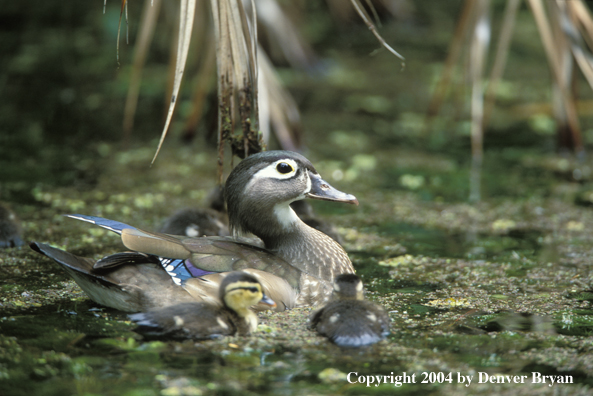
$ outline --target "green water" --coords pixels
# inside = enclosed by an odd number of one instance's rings
[[[406,69],[385,52],[368,56],[378,46],[363,24],[336,27],[318,1],[306,5],[312,14],[303,31],[323,58],[326,75],[317,77],[283,68],[279,70],[302,110],[307,157],[333,186],[358,196],[360,207],[314,202],[316,214],[334,225],[367,289],[367,297],[387,308],[392,322],[390,337],[364,350],[342,350],[306,329],[310,308],[260,315],[260,328],[254,335],[199,342],[147,341],[135,333],[125,314],[93,304],[58,266],[27,248],[0,250],[0,395],[214,395],[409,394],[446,395],[497,394],[592,394],[593,381],[592,200],[591,160],[555,153],[553,121],[545,112],[518,117],[515,105],[549,100],[549,75],[531,16],[523,8],[498,109],[486,134],[481,203],[469,204],[469,132],[465,108],[451,96],[429,134],[423,134],[422,125],[432,83],[441,69],[460,2],[418,4],[416,21],[386,23],[381,31],[408,59]],[[100,11],[69,0],[57,6],[31,0],[27,19],[14,3],[0,11],[7,21],[19,14],[21,23],[8,25],[0,40],[6,74],[0,81],[5,93],[0,100],[0,200],[7,202],[22,220],[25,240],[46,242],[83,256],[97,258],[124,249],[116,236],[60,215],[76,212],[116,219],[147,229],[156,229],[175,209],[202,205],[216,178],[216,157],[200,137],[190,145],[178,141],[182,121],[175,124],[154,167],[149,167],[160,131],[168,50],[164,37],[157,40],[146,71],[135,134],[128,148],[119,145],[120,127],[132,48],[122,46],[120,68],[114,59],[118,4],[111,4],[104,18]],[[351,371],[363,375],[414,375],[415,383],[371,385],[347,382]],[[529,377],[528,383],[477,383],[479,373]],[[572,376],[574,384],[531,384],[532,371],[549,376]],[[592,146],[591,117],[581,116],[585,145]],[[460,383],[458,375],[473,376],[473,384]],[[131,5],[131,21],[138,21],[139,9]],[[178,116],[186,115],[188,107],[182,100]],[[584,84],[580,94],[585,99],[591,96]],[[502,1],[493,10],[500,15]]]

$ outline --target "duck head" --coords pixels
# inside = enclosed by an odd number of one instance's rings
[[[241,232],[250,232],[265,240],[283,234],[289,233],[303,223],[289,206],[292,202],[307,198],[349,203],[359,205],[356,197],[338,190],[322,179],[309,160],[298,153],[278,150],[259,153],[246,158],[234,168],[227,180],[225,187],[225,194],[229,215],[230,228],[235,235]]]
[[[249,308],[259,303],[266,305],[272,308],[276,307],[276,303],[264,294],[261,285],[256,278],[249,274],[239,271],[228,274],[221,283],[219,291],[221,300],[226,307],[236,312],[241,316],[244,317]]]
[[[363,284],[361,280],[357,275],[353,274],[342,274],[337,276],[334,280],[334,285],[333,298],[339,300],[364,300],[364,295]]]

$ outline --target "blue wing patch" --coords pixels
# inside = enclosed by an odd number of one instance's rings
[[[64,216],[83,221],[99,226],[121,235],[122,229],[136,229],[136,228],[127,224],[120,222],[99,217],[76,214],[69,214]]]
[[[212,272],[204,271],[192,265],[189,260],[165,258],[166,257],[158,257],[159,260],[162,266],[177,285],[181,285],[188,279],[214,273]],[[121,235],[123,229],[132,229],[137,230],[137,228],[124,223],[99,217],[76,214],[68,214],[67,217],[91,223]]]
[[[174,282],[178,285],[182,285],[187,279],[198,277],[209,274],[214,273],[212,272],[204,271],[192,265],[189,260],[179,259],[174,259],[159,257],[161,264],[166,271],[171,277]]]

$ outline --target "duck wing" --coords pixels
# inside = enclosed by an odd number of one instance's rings
[[[217,304],[218,287],[226,272],[241,270],[251,273],[260,281],[266,294],[277,303],[276,311],[294,307],[301,278],[307,275],[287,262],[261,247],[250,244],[251,239],[243,238],[238,240],[231,237],[209,237],[193,238],[185,236],[178,236],[142,230],[123,223],[98,217],[77,214],[67,216],[103,227],[120,235],[123,243],[127,248],[136,251],[132,253],[120,253],[103,258],[94,264],[95,268],[112,267],[124,264],[129,264],[138,259],[135,255],[143,253],[159,260],[162,266],[176,284],[183,286],[195,299]]]
[[[236,240],[231,237],[209,237],[193,238],[185,236],[178,236],[142,230],[124,223],[98,217],[75,214],[65,216],[91,223],[115,232],[121,236],[123,244],[130,250],[169,259],[185,260],[198,269],[207,272],[225,272],[248,269],[250,268],[272,273],[284,279],[294,287],[298,287],[301,271],[289,263],[261,247],[246,243],[244,239]],[[187,277],[195,277],[205,275],[204,272],[194,275],[183,274]],[[186,270],[191,274],[192,268]]]
[[[128,312],[136,312],[170,305],[185,301],[194,301],[193,296],[176,284],[162,267],[157,257],[135,253],[125,253],[114,255],[118,265],[95,268],[95,260],[78,256],[43,243],[33,242],[29,245],[33,250],[52,259],[62,266],[92,300],[102,305]],[[111,260],[109,255],[105,260]]]

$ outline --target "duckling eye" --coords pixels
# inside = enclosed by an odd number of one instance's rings
[[[276,168],[279,173],[283,174],[287,174],[293,171],[294,170],[292,166],[289,164],[285,162],[282,162],[278,164]]]

